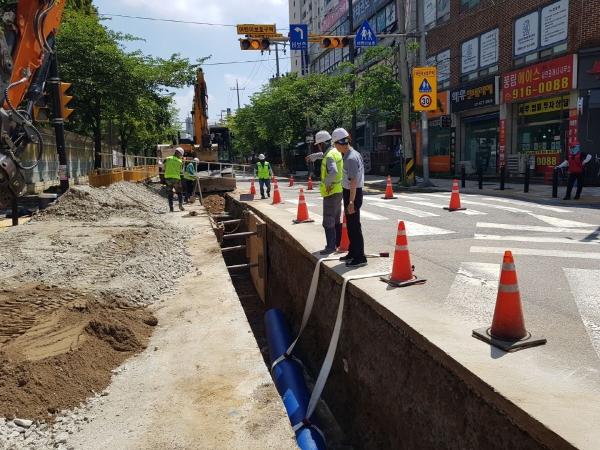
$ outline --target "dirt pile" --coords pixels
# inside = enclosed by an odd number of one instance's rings
[[[217,195],[211,195],[204,197],[203,202],[204,206],[211,215],[215,215],[224,213],[225,207],[225,201],[224,197]]]
[[[4,337],[0,348],[0,416],[10,418],[16,417],[42,420],[63,409],[74,407],[91,395],[102,390],[110,382],[111,371],[133,354],[142,350],[150,337],[155,320],[149,311],[129,306],[118,299],[104,298],[71,290],[39,285],[31,286],[16,291],[4,290],[0,293],[0,335]],[[38,306],[41,298],[56,299],[42,308]]]

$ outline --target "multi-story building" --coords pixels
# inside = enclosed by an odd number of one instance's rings
[[[430,143],[429,150],[432,172],[457,172],[463,164],[471,172],[481,169],[484,173],[495,174],[503,164],[513,175],[523,171],[529,158],[534,157],[536,172],[541,175],[563,159],[571,145],[580,143],[584,151],[600,156],[600,34],[600,0],[495,0],[425,0],[425,21],[427,28],[427,51],[430,64],[437,64],[441,109],[436,117],[430,117]]]

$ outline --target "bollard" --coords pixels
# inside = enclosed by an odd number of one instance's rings
[[[505,167],[503,164],[500,169],[500,190],[505,190],[505,180],[506,172]]]
[[[529,192],[530,176],[530,170],[529,165],[528,163],[526,169],[525,174],[524,189],[524,193],[528,193]]]
[[[478,187],[481,191],[483,188],[483,171],[481,167],[479,168],[478,169]]]
[[[466,169],[464,165],[462,165],[461,168],[461,188],[465,188],[466,186]]]
[[[558,174],[558,170],[555,169],[553,172],[552,187],[552,198],[557,198],[558,196],[558,178],[559,180]]]

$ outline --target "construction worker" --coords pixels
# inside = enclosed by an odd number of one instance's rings
[[[256,164],[254,176],[258,178],[260,188],[261,198],[265,199],[264,187],[266,187],[267,192],[267,196],[270,197],[271,184],[270,180],[273,175],[273,172],[269,162],[265,161],[265,154],[259,154],[259,162]]]
[[[360,218],[360,209],[362,205],[363,197],[362,189],[364,184],[364,163],[361,154],[350,146],[350,135],[344,128],[338,128],[332,132],[332,140],[336,149],[343,155],[343,177],[342,181],[343,191],[343,201],[347,224],[348,235],[350,243],[348,254],[339,260],[346,261],[346,267],[361,267],[367,265],[367,260],[364,251],[364,239],[362,233]]]
[[[326,246],[319,254],[327,255],[335,252],[340,243],[341,239],[342,226],[340,221],[342,198],[342,187],[343,165],[342,155],[338,150],[331,146],[331,135],[326,131],[323,130],[316,133],[314,142],[320,151],[307,156],[305,161],[310,162],[320,159],[324,159],[321,165],[320,188],[320,193],[323,198],[323,225],[325,232],[326,242]]]
[[[173,191],[175,190],[178,198],[179,208],[180,211],[184,211],[182,195],[181,175],[183,164],[182,157],[183,159],[184,151],[181,147],[176,147],[174,155],[167,157],[164,161],[164,176],[167,189],[168,202],[170,211],[174,211],[173,203],[174,197]]]
[[[194,189],[197,179],[197,167],[199,162],[200,162],[198,158],[195,158],[187,164],[183,175],[185,187],[184,194],[184,199],[186,202],[190,202]]]
[[[562,162],[556,169],[568,167],[568,174],[569,174],[566,194],[563,200],[570,200],[573,187],[577,180],[577,190],[574,199],[579,200],[583,188],[584,178],[584,166],[591,161],[592,155],[581,152],[579,143],[571,147],[568,159]]]

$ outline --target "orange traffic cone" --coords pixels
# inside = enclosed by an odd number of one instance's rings
[[[278,184],[276,179],[274,179],[274,192],[272,204],[278,204],[283,203],[282,198],[280,192],[278,188]]]
[[[346,217],[345,213],[342,213],[343,218],[342,223],[342,234],[340,244],[338,248],[337,249],[338,252],[348,252],[350,243],[347,228],[347,224]]]
[[[293,175],[291,175],[289,181],[289,187],[293,187],[294,185],[294,179]]]
[[[256,191],[254,177],[251,178],[250,194],[252,195],[256,195]]]
[[[310,219],[306,202],[303,189],[301,187],[299,194],[299,199],[297,213],[297,218],[293,222],[297,224],[300,223],[314,222],[314,220]]]
[[[312,176],[309,176],[308,181],[307,191],[308,190],[313,190],[313,187]]]
[[[381,280],[386,282],[392,286],[397,287],[403,287],[423,283],[427,280],[419,279],[413,274],[413,267],[411,264],[406,232],[404,221],[399,221],[396,242],[392,271],[391,275],[385,277],[381,277]]]
[[[526,331],[514,259],[511,252],[507,250],[504,254],[495,309],[491,328],[473,330],[473,336],[499,348],[507,352],[514,351],[529,347],[546,344],[546,338],[534,338]]]
[[[391,178],[388,174],[387,181],[387,182],[385,194],[382,198],[387,200],[390,199],[394,199],[398,198],[394,196],[391,179]]]
[[[466,210],[466,208],[461,208],[459,189],[458,184],[458,180],[454,178],[453,184],[449,207],[444,207],[444,209],[451,212],[455,211]]]

